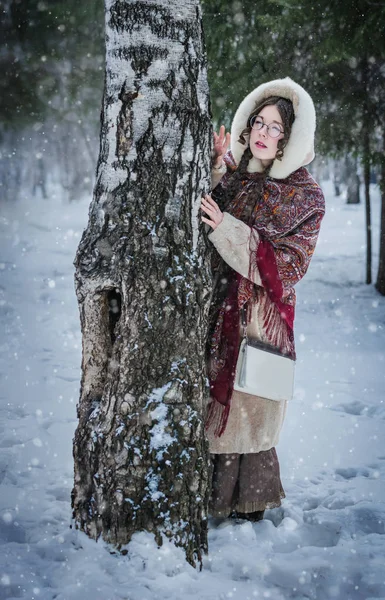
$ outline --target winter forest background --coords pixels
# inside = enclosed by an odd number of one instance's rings
[[[335,4],[327,0],[297,3],[291,0],[230,2],[204,0],[202,4],[204,29],[207,48],[213,122],[216,127],[223,122],[228,128],[237,103],[257,82],[287,76],[302,82],[316,102],[318,119],[317,134],[318,159],[312,168],[319,177],[325,175],[334,179],[338,195],[340,182],[348,188],[348,201],[357,202],[359,179],[365,186],[365,196],[369,211],[369,182],[383,181],[385,139],[384,58],[385,7],[382,2],[366,0],[343,1]],[[2,42],[1,64],[2,69],[0,109],[1,161],[0,180],[3,201],[11,202],[21,197],[26,190],[35,197],[52,198],[52,186],[59,184],[69,201],[75,200],[84,192],[91,193],[98,152],[100,127],[99,119],[104,77],[104,3],[91,0],[85,7],[75,1],[4,1],[0,30]],[[384,257],[382,250],[376,285],[385,294]]]
[[[311,1],[284,0],[202,1],[213,124],[229,127],[240,98],[263,81],[288,76],[301,83],[314,99],[317,112],[316,159],[309,168],[326,192],[327,211],[315,257],[305,281],[300,285],[297,330],[299,361],[295,395],[278,450],[287,499],[260,524],[245,523],[209,530],[209,553],[200,574],[186,563],[179,548],[163,546],[159,551],[150,536],[136,533],[126,557],[111,556],[105,547],[70,529],[70,493],[73,479],[72,438],[76,425],[75,405],[78,400],[81,340],[78,311],[73,288],[73,258],[87,219],[99,151],[100,115],[104,81],[104,2],[6,0],[1,4],[0,155],[0,382],[0,598],[95,599],[253,598],[330,600],[334,598],[368,600],[385,598],[384,410],[385,310],[385,3],[373,0]]]

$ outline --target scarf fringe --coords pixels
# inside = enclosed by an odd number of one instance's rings
[[[263,299],[262,298],[258,305],[258,321],[263,324],[264,333],[266,340],[266,342],[279,349],[279,351],[285,354],[294,355],[294,349],[292,332],[287,324],[283,319],[277,306],[271,302],[267,294],[264,294]]]
[[[229,415],[230,409],[230,402],[224,405],[213,399],[209,405],[208,410],[205,428],[207,430],[214,426],[214,437],[220,437],[224,433]]]

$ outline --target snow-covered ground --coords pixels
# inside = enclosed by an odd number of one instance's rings
[[[81,340],[77,305],[73,287],[73,257],[87,218],[89,199],[70,204],[30,200],[1,207],[0,225],[0,599],[67,600],[225,600],[269,599],[366,600],[385,598],[385,301],[372,286],[364,285],[365,264],[364,206],[347,206],[342,198],[333,198],[331,182],[324,182],[328,208],[316,253],[304,281],[297,286],[296,338],[298,359],[295,397],[289,408],[277,449],[286,496],[281,507],[266,512],[266,519],[256,524],[227,522],[209,532],[210,552],[200,573],[186,563],[182,551],[167,542],[159,550],[148,533],[135,534],[127,556],[112,555],[104,542],[95,542],[69,527],[71,520],[70,497],[73,476],[72,439],[75,429],[80,374]],[[380,192],[373,185],[374,276],[378,258]]]

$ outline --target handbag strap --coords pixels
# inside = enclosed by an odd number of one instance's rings
[[[245,306],[244,304],[241,308],[241,321],[243,329],[243,339],[247,340],[246,341],[246,343],[248,343],[247,328],[247,315]]]
[[[279,350],[277,348],[259,340],[248,339],[247,330],[247,310],[246,305],[243,305],[240,312],[241,316],[241,322],[243,330],[243,334],[242,338],[246,341],[246,344],[250,346],[273,354],[279,356],[283,357],[295,362],[295,360],[290,355]]]

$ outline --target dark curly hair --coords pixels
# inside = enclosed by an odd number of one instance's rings
[[[251,131],[251,127],[250,122],[253,117],[258,115],[265,106],[275,105],[281,117],[284,129],[284,137],[278,141],[277,148],[276,159],[281,161],[284,154],[284,149],[288,142],[295,117],[293,105],[290,100],[277,96],[271,96],[259,102],[250,114],[248,118],[246,128],[241,132],[238,142],[247,146],[244,152],[237,168],[231,176],[225,189],[218,186],[219,190],[213,189],[213,197],[218,203],[222,211],[226,209],[242,188],[242,181],[248,177],[247,167],[253,155],[248,145],[248,141]],[[258,186],[256,185],[253,193],[251,199],[252,209],[259,197],[262,189],[264,179],[268,176],[273,162],[263,170]]]

